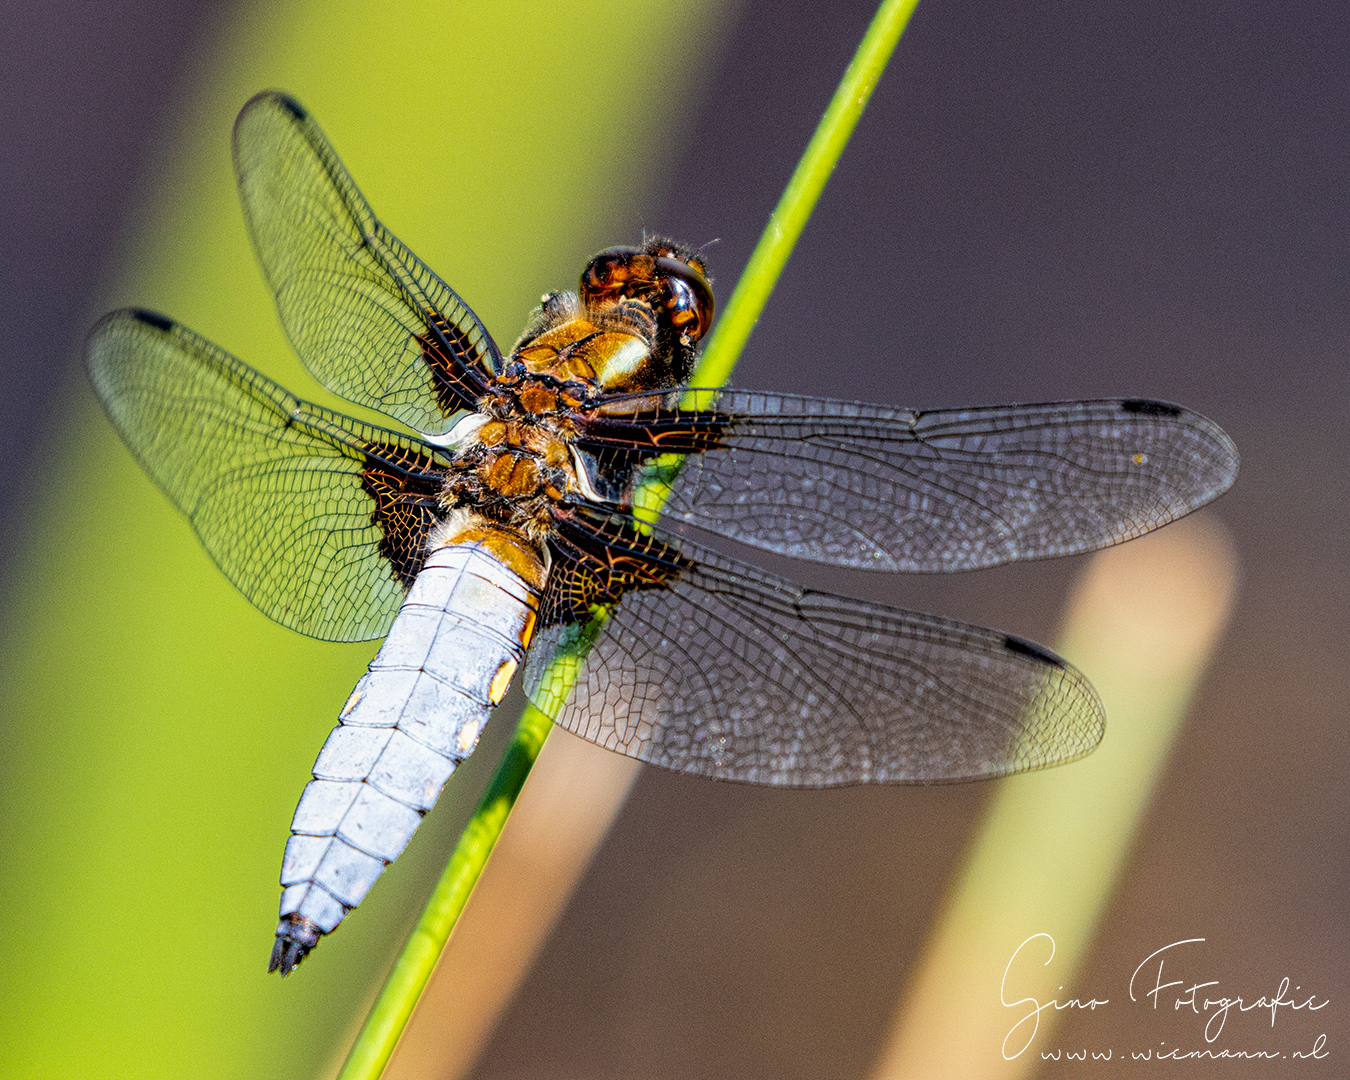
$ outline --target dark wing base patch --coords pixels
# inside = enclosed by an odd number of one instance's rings
[[[712,409],[687,409],[661,405],[630,412],[597,411],[588,415],[575,442],[584,449],[608,448],[638,451],[647,456],[665,453],[696,454],[720,447],[722,434],[735,418]],[[616,399],[611,398],[606,400],[612,410]]]
[[[715,553],[685,546],[630,525],[641,541],[613,558],[602,554],[616,544],[612,524],[605,533],[583,518],[570,523],[568,560],[556,565],[546,600],[548,614],[526,661],[526,692],[543,708],[562,702],[555,719],[568,730],[617,752],[684,773],[777,786],[826,786],[860,783],[933,783],[1004,775],[1068,761],[1093,749],[1104,733],[1104,710],[1084,676],[1053,654],[1001,632],[806,589]],[[555,650],[584,662],[552,664]],[[600,597],[610,606],[603,610],[588,606]]]
[[[304,402],[196,334],[161,315],[131,309],[107,315],[90,333],[86,353],[91,379],[115,427],[149,474],[188,518],[205,548],[229,579],[264,613],[291,629],[326,640],[353,641],[383,636],[397,613],[431,527],[441,473],[427,444]]]
[[[430,455],[417,453],[403,446],[386,442],[371,442],[366,448],[365,468],[361,472],[362,487],[375,503],[371,521],[382,531],[378,550],[389,564],[393,575],[408,589],[426,561],[427,535],[440,519],[439,497],[443,484],[443,470],[438,469]]]
[[[443,415],[450,416],[457,412],[474,410],[487,390],[488,376],[480,361],[466,362],[465,357],[476,356],[483,351],[473,336],[438,313],[427,312],[428,332],[415,338],[421,347],[421,360],[431,374],[432,388]]]
[[[549,541],[552,565],[541,611],[542,626],[587,623],[601,613],[599,609],[613,605],[630,592],[665,587],[691,565],[674,546],[658,540],[632,520],[616,516],[600,517],[583,511],[559,516]]]
[[[789,395],[728,391],[684,390],[680,399],[688,408],[647,409],[634,400],[633,424],[658,421],[650,449],[690,453],[665,503],[666,518],[785,556],[885,572],[955,571],[1094,550],[1144,534],[1214,499],[1235,482],[1239,455],[1228,437],[1214,422],[1179,406],[1144,400],[1083,401],[920,412]],[[592,420],[578,441],[642,446],[623,415]]]

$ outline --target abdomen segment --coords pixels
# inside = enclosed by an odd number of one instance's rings
[[[429,555],[377,656],[353,691],[320,754],[295,814],[283,861],[281,915],[269,969],[286,974],[360,902],[386,865],[399,855],[455,768],[472,752],[491,709],[503,695],[528,646],[538,607],[538,588],[492,553],[505,539],[497,535],[442,546]]]

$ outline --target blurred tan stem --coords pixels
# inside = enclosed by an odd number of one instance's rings
[[[872,1075],[877,1079],[1029,1076],[1054,1025],[1055,1010],[1044,1011],[1033,1039],[1033,1020],[1013,1029],[1029,1009],[1004,1005],[1000,993],[1005,970],[1010,972],[1006,1001],[1076,997],[1073,975],[1085,955],[1203,670],[1228,618],[1237,578],[1235,553],[1225,531],[1206,515],[1196,515],[1150,536],[1095,555],[1075,587],[1057,649],[1092,680],[1107,707],[1108,725],[1104,743],[1084,762],[1003,780],[943,911]],[[1054,937],[1053,963],[1048,938],[1035,939],[1008,966],[1019,945],[1038,933]]]
[[[548,737],[490,859],[491,870],[480,879],[383,1074],[386,1080],[432,1076],[446,1080],[468,1074],[518,985],[524,979],[638,775],[642,765],[556,728]]]

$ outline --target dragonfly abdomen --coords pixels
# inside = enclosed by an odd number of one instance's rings
[[[384,868],[399,855],[455,768],[472,752],[491,709],[503,697],[533,633],[544,569],[533,552],[511,537],[491,528],[475,528],[430,553],[380,650],[353,691],[321,752],[295,813],[281,873],[283,895],[270,969],[286,974],[362,900]]]

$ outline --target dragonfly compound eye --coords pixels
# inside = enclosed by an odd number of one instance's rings
[[[710,328],[714,312],[714,298],[708,281],[698,268],[673,257],[660,256],[655,259],[661,286],[661,299],[665,317],[687,345],[691,345],[699,341]]]
[[[655,259],[638,249],[627,247],[614,247],[601,252],[592,259],[581,275],[579,291],[584,304],[589,307],[603,309],[614,305],[626,298],[647,298],[651,295]]]
[[[648,303],[659,322],[671,328],[684,345],[691,346],[703,337],[711,325],[714,307],[712,290],[699,264],[691,264],[666,248],[650,251],[616,246],[594,257],[582,273],[579,291],[584,304],[593,310],[604,310],[631,298]]]

